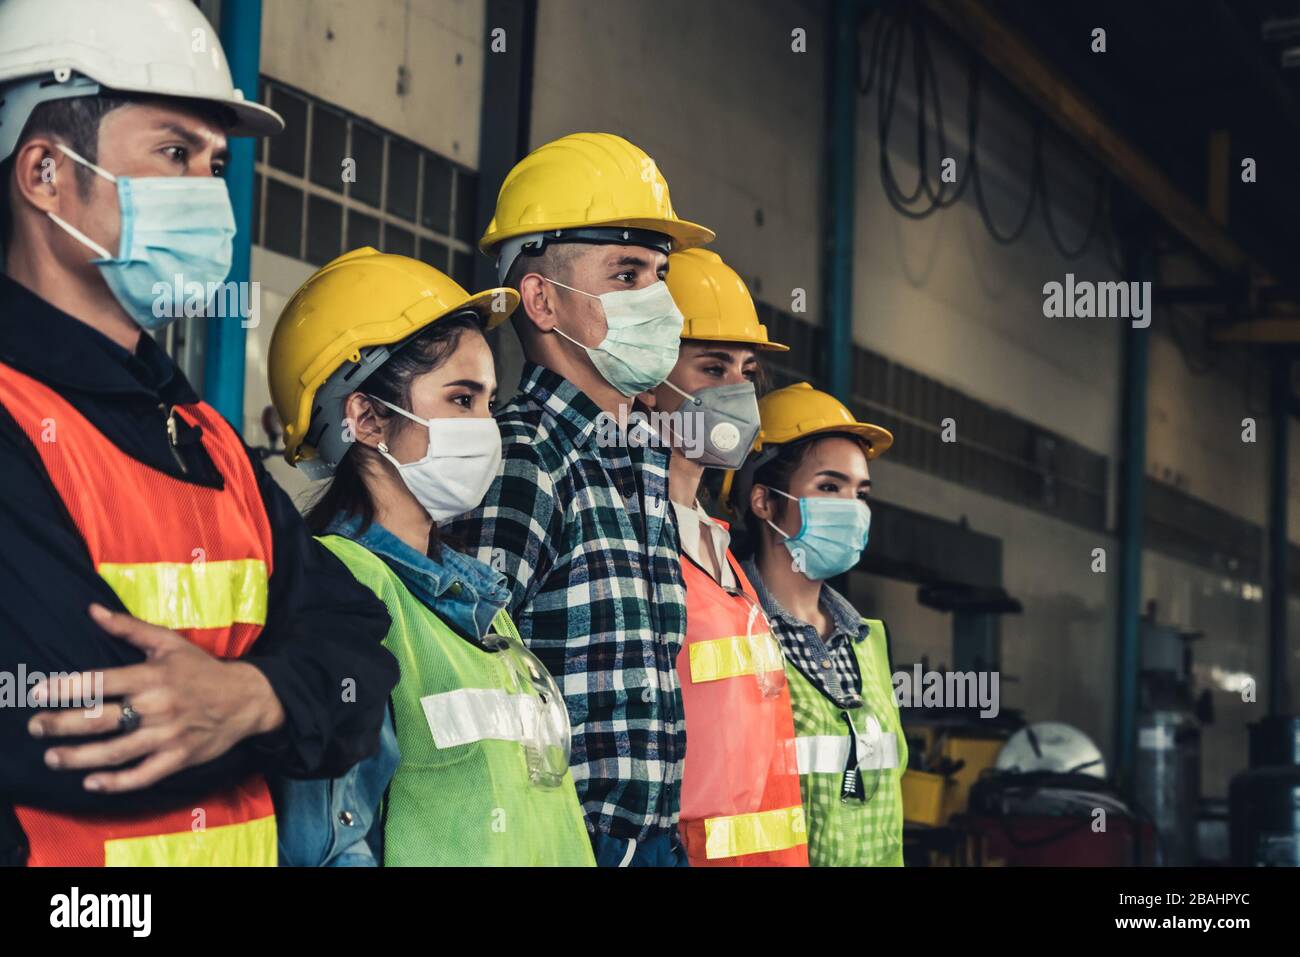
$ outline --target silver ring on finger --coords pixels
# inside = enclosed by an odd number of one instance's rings
[[[135,730],[140,726],[141,720],[140,714],[128,703],[122,704],[122,711],[118,721],[118,729],[120,733],[129,733]]]

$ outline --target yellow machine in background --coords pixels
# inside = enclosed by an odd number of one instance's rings
[[[971,786],[985,769],[992,768],[1007,736],[999,731],[974,728],[964,724],[904,724],[910,751],[921,756],[918,768],[909,768],[902,780],[905,822],[936,827],[946,826],[953,815],[965,811]]]

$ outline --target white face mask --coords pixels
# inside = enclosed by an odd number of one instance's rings
[[[428,450],[421,459],[405,464],[398,462],[383,442],[378,444],[377,451],[394,466],[407,487],[437,524],[471,510],[480,504],[497,472],[502,456],[500,431],[494,418],[438,418],[426,420],[375,396],[367,396],[404,416],[427,427],[429,434]]]
[[[637,290],[623,290],[594,295],[556,281],[542,277],[552,284],[600,301],[607,323],[607,337],[595,347],[584,346],[556,326],[555,332],[584,349],[604,379],[625,396],[634,396],[657,386],[667,378],[677,362],[684,317],[676,305],[665,282],[659,281]]]

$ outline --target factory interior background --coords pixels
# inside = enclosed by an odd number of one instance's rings
[[[897,443],[874,467],[872,545],[845,584],[852,603],[889,623],[894,670],[983,668],[1000,673],[999,716],[919,713],[903,720],[932,788],[909,805],[909,840],[934,862],[971,858],[951,834],[984,768],[1022,723],[1056,722],[1073,728],[1062,747],[1097,747],[1108,779],[1145,791],[1160,864],[1227,861],[1229,784],[1250,768],[1249,725],[1294,708],[1300,661],[1292,635],[1300,614],[1300,453],[1286,435],[1297,408],[1289,349],[1300,337],[1296,279],[1300,68],[1288,71],[1286,33],[1267,26],[1296,10],[1282,1],[1039,4],[1028,0],[918,0],[902,3],[796,0],[368,0],[271,0],[262,5],[259,98],[286,117],[285,134],[257,143],[250,277],[261,285],[260,320],[245,332],[242,433],[300,502],[310,485],[280,459],[266,384],[267,345],[287,296],[322,263],[361,244],[422,258],[474,289],[491,283],[492,263],[475,250],[505,171],[529,149],[573,131],[616,132],[647,150],[665,173],[678,214],[717,230],[714,249],[745,278],[772,337],[793,347],[768,366],[770,387],[805,379],[842,397],[859,418],[891,428]],[[1081,281],[1151,283],[1150,323],[1049,314],[1045,285]],[[191,319],[164,334],[192,380],[204,382],[205,331]],[[522,359],[509,326],[495,334],[503,399],[513,392]],[[987,864],[1029,852],[983,845]],[[341,182],[341,156],[372,174]],[[220,23],[220,2],[202,0],[204,14]]]

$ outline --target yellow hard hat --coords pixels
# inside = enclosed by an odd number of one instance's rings
[[[871,424],[857,421],[849,410],[832,395],[813,388],[808,382],[801,382],[769,393],[759,400],[761,428],[750,455],[740,469],[726,472],[720,492],[720,499],[725,509],[738,519],[743,518],[744,508],[737,509],[732,497],[747,497],[754,473],[781,445],[820,434],[847,434],[859,437],[868,443],[867,459],[872,460],[885,452],[893,443],[893,435],[887,429]]]
[[[752,299],[741,277],[714,252],[696,248],[674,253],[669,258],[669,269],[666,282],[674,300],[685,319],[680,338],[753,344],[760,350],[788,352],[789,347],[769,340],[766,328],[760,322]]]
[[[851,412],[834,396],[816,389],[805,381],[769,393],[759,400],[761,428],[753,450],[758,451],[768,446],[781,445],[816,434],[833,432],[851,434],[866,440],[869,446],[867,460],[875,459],[893,444],[893,436],[889,431],[876,425],[856,421]]]
[[[502,323],[518,306],[519,295],[512,289],[490,289],[472,296],[448,276],[425,262],[364,247],[339,256],[309,277],[284,307],[273,333],[268,353],[269,383],[273,405],[284,427],[285,459],[294,466],[317,460],[317,466],[305,469],[315,477],[328,475],[348,448],[340,440],[343,400],[388,359],[393,349],[436,320],[470,311],[480,316],[486,331]]]
[[[618,135],[606,133],[574,133],[542,145],[520,160],[506,177],[499,192],[494,215],[478,245],[484,253],[504,252],[499,247],[507,241],[541,234],[606,227],[649,231],[667,236],[677,250],[703,245],[713,240],[714,232],[702,226],[680,219],[673,210],[667,183],[654,160],[638,147]],[[499,274],[503,276],[510,263],[505,263]]]

